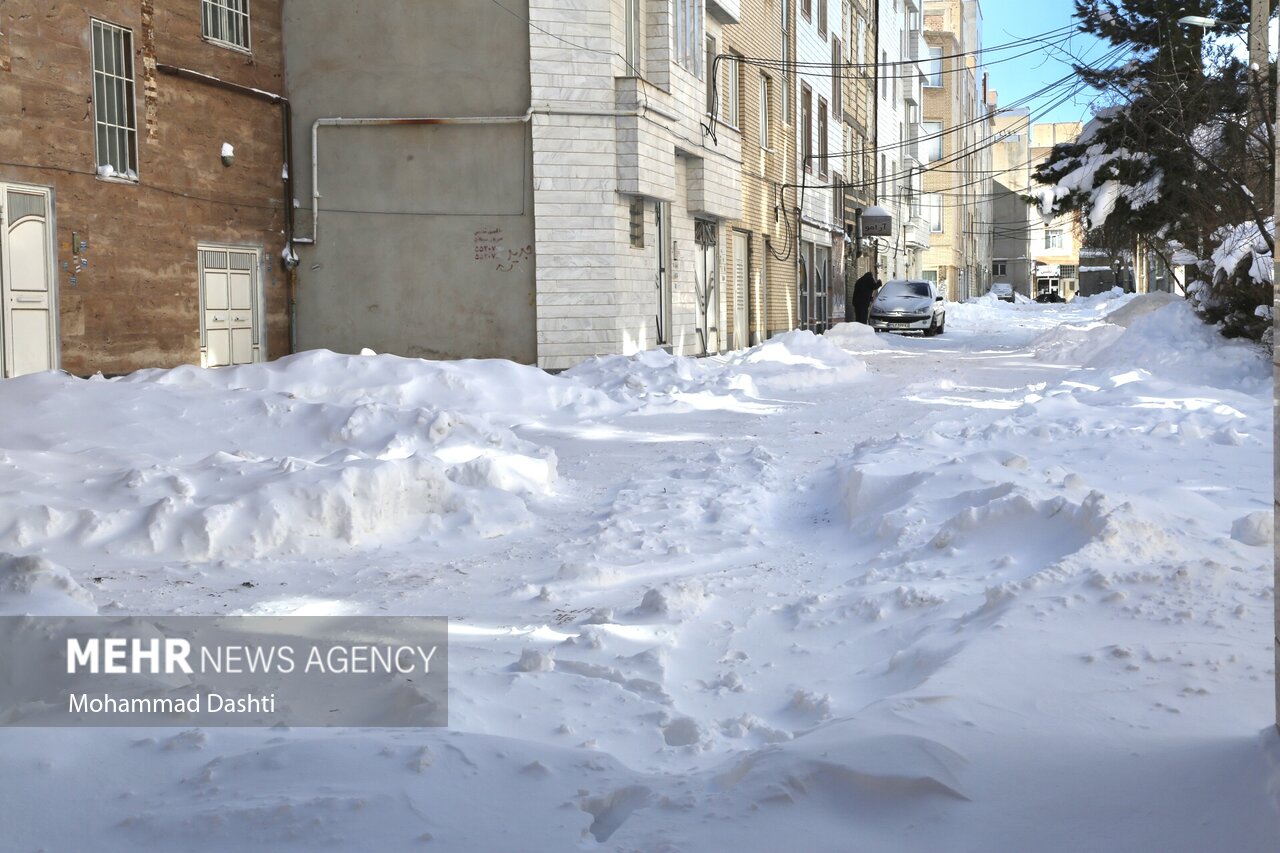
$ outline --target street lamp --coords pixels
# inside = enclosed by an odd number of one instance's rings
[[[1198,26],[1205,29],[1214,28],[1221,22],[1217,19],[1212,17],[1189,15],[1178,19],[1178,24],[1186,26]]]

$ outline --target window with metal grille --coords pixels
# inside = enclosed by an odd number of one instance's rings
[[[631,246],[637,248],[645,248],[644,215],[644,201],[640,197],[632,200],[630,207],[630,238]]]
[[[250,50],[250,25],[249,0],[202,0],[202,35],[208,40],[226,46],[246,51]]]
[[[924,121],[923,126],[924,135],[920,140],[924,143],[922,147],[923,161],[926,164],[941,160],[943,155],[943,123],[939,121]]]
[[[762,74],[760,79],[759,96],[759,144],[762,149],[768,149],[770,145],[770,123],[771,111],[770,107],[771,93],[771,79],[766,75]]]
[[[642,59],[641,54],[642,32],[641,7],[642,0],[626,0],[625,11],[625,59],[628,76],[641,76],[641,67]]]
[[[1060,276],[1063,278],[1072,279],[1076,278],[1077,270],[1077,265],[1069,264],[1062,264],[1060,267]]]
[[[942,87],[942,60],[943,52],[941,47],[929,47],[929,58],[927,64],[927,70],[926,79],[924,85],[928,87]]]
[[[703,52],[704,0],[675,0],[674,16],[674,33],[675,57],[678,64],[701,79],[703,72],[702,62]]]
[[[709,116],[717,117],[718,111],[722,109],[718,102],[718,94],[716,90],[716,75],[725,73],[725,67],[722,62],[716,74],[709,73],[705,82],[706,111]],[[706,37],[705,62],[708,69],[716,69],[715,60],[717,53],[717,46],[716,39],[712,37]]]
[[[812,173],[812,99],[811,92],[807,84],[801,84],[801,152],[804,171]]]
[[[781,87],[781,102],[783,124],[789,126],[792,122],[790,110],[791,106],[790,81],[792,77],[790,43],[790,0],[781,0],[780,4],[781,22],[781,54],[782,64]]]
[[[97,172],[104,177],[117,177],[137,180],[137,142],[135,100],[135,86],[132,35],[130,30],[97,20],[92,20],[92,51]]]
[[[733,127],[740,127],[740,95],[741,69],[742,65],[737,56],[724,61],[723,65],[726,75],[726,102],[724,112],[726,122]]]
[[[829,153],[828,146],[828,106],[825,99],[819,97],[818,102],[817,136],[818,150],[817,156],[820,175],[824,177],[829,173],[828,157]]]
[[[931,233],[941,233],[943,229],[942,202],[942,198],[940,194],[936,193],[925,193],[922,199],[922,207],[929,221]]]
[[[841,39],[832,37],[832,118],[838,121],[842,119],[843,113],[843,100],[842,96],[844,67],[843,58],[843,47]]]

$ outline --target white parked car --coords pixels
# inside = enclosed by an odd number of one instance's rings
[[[1010,302],[1015,302],[1015,296],[1013,287],[1010,283],[998,282],[991,285],[989,292],[1000,300]]]
[[[934,283],[926,280],[890,280],[881,288],[870,308],[870,325],[878,331],[919,331],[928,336],[944,333],[945,327],[945,302]]]

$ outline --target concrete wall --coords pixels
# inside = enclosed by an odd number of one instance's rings
[[[995,120],[996,141],[992,146],[992,169],[996,172],[993,184],[994,199],[990,218],[992,238],[992,262],[1005,264],[1005,275],[992,274],[992,281],[1012,284],[1017,292],[1034,298],[1035,288],[1031,272],[1029,235],[1033,210],[1022,198],[1030,191],[1030,140],[1029,111],[1025,108],[1007,111]]]
[[[992,209],[996,224],[991,258],[993,262],[1003,264],[1005,269],[1003,275],[992,272],[991,281],[1012,284],[1016,292],[1029,297],[1035,297],[1034,281],[1032,282],[1030,260],[1027,251],[1026,229],[1028,207],[1018,192],[998,181],[993,182],[995,197]]]
[[[528,124],[321,127],[318,146],[321,201],[316,244],[299,246],[298,338],[300,347],[357,352],[363,347],[420,358],[501,357],[529,363],[536,359],[535,267],[532,151]],[[431,117],[524,116],[530,105],[528,6],[521,0],[506,0],[505,7],[462,0],[391,0],[355,5],[339,0],[285,0],[284,35],[288,86],[294,109],[297,194],[305,212],[311,205],[312,122],[319,117]]]
[[[158,73],[156,63],[185,67],[235,83],[277,93],[282,91],[279,0],[258,0],[252,6],[250,54],[203,41],[198,3],[179,0],[89,0],[79,3],[49,3],[42,0],[8,0],[0,8],[0,181],[53,187],[57,236],[57,281],[62,367],[77,374],[125,372],[201,361],[197,242],[218,242],[263,250],[259,275],[264,285],[266,350],[270,358],[287,353],[287,278],[277,260],[284,238],[282,187],[283,131],[280,108],[246,96]],[[96,174],[90,20],[94,17],[133,31],[139,166],[137,182],[101,179]],[[73,274],[72,233],[87,244],[88,267]],[[235,166],[226,169],[219,160],[224,141],[235,146]]]

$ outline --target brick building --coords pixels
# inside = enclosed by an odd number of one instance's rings
[[[724,27],[723,54],[754,59],[725,65],[719,120],[741,135],[742,217],[731,223],[727,252],[729,275],[725,286],[730,347],[758,344],[774,332],[794,329],[798,323],[797,259],[792,247],[797,159],[793,104],[795,97],[792,76],[784,65],[795,56],[795,7],[787,0],[744,0],[741,23]]]
[[[87,0],[77,3],[12,0],[0,4],[0,215],[1,376],[59,367],[78,374],[125,372],[144,367],[240,363],[280,356],[289,349],[289,276],[280,259],[287,240],[286,103],[282,98],[281,0],[208,0]]]

